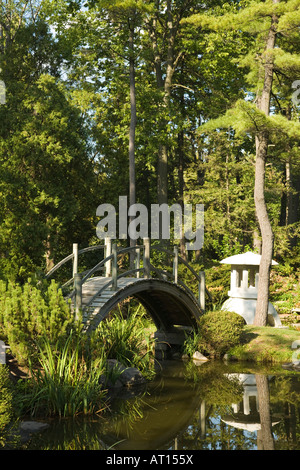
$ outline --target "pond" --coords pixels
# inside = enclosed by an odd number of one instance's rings
[[[112,399],[110,410],[100,417],[85,419],[81,418],[49,421],[50,426],[40,434],[34,435],[30,441],[22,445],[23,450],[114,450],[115,452],[127,450],[169,450],[184,451],[211,450],[300,450],[300,373],[285,371],[281,366],[260,367],[253,365],[237,363],[211,362],[196,364],[192,362],[168,361],[162,363],[155,379],[141,390],[129,390]]]

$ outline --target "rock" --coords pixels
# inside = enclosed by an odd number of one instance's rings
[[[181,357],[182,360],[184,361],[188,361],[190,359],[188,355],[187,354],[183,354]]]
[[[124,369],[119,378],[119,379],[123,384],[124,386],[129,387],[144,384],[146,381],[142,374],[138,369],[133,367],[129,367],[129,368]]]
[[[109,379],[106,375],[102,375],[99,380],[99,382],[103,387],[105,389],[115,389],[123,387],[123,385],[119,379],[113,380]]]
[[[21,442],[25,442],[30,439],[32,433],[35,433],[40,432],[48,428],[50,424],[34,421],[22,421],[19,427]]]
[[[49,427],[49,424],[45,423],[38,422],[34,421],[25,421],[20,424],[20,429],[21,431],[33,433],[34,432],[39,432]]]
[[[128,387],[145,384],[146,380],[142,374],[137,368],[133,367],[126,367],[118,361],[113,359],[108,359],[108,367],[109,371],[108,373],[108,377],[102,376],[101,381],[106,387],[111,388],[119,388],[122,386]]]
[[[193,360],[195,361],[204,362],[209,360],[209,359],[198,351],[196,351],[193,355]]]

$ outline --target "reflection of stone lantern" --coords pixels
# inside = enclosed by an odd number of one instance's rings
[[[222,264],[231,264],[231,277],[230,290],[228,293],[229,297],[222,306],[222,310],[232,311],[242,315],[247,324],[253,324],[255,314],[259,277],[259,268],[261,257],[261,255],[249,252],[243,254],[231,256],[221,261]],[[268,317],[269,323],[274,326],[281,326],[281,322],[277,312],[272,304],[269,301]],[[277,265],[278,263],[272,260],[272,265]]]
[[[259,431],[261,430],[261,420],[259,412],[258,392],[256,382],[255,374],[229,374],[228,379],[238,380],[243,386],[244,390],[242,407],[240,404],[232,404],[232,413],[223,416],[222,421],[231,426],[252,432]],[[272,421],[271,425],[273,426],[279,423],[279,421]]]

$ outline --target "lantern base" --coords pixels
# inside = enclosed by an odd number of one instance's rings
[[[221,308],[223,310],[232,311],[242,316],[245,320],[247,324],[253,324],[255,315],[256,307],[256,299],[251,299],[231,297],[225,301]],[[278,327],[282,326],[281,321],[278,314],[273,305],[269,301],[268,314],[268,323],[272,326]]]

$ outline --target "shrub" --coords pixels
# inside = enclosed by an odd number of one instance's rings
[[[53,281],[44,289],[40,289],[30,281],[21,286],[12,282],[6,283],[0,282],[0,334],[8,343],[12,353],[21,364],[28,364],[29,359],[33,359],[37,352],[36,341],[40,338],[46,336],[53,345],[60,338],[64,341],[74,323],[74,318],[69,305],[65,302],[62,293],[57,284]]]
[[[16,431],[17,431],[17,425],[18,423],[15,411],[13,389],[12,383],[9,376],[9,370],[7,366],[2,364],[0,367],[0,450],[3,448],[13,448],[16,443],[18,439]]]
[[[7,367],[4,365],[0,365],[0,448],[3,443],[3,432],[10,422],[13,410],[12,403],[12,395],[11,386],[9,378],[9,373]]]
[[[190,339],[188,340],[187,345],[190,350],[192,346],[196,351],[196,348],[204,354],[208,354],[215,357],[221,357],[231,348],[239,343],[242,334],[245,321],[241,316],[233,312],[223,311],[215,311],[206,313],[202,316],[199,322],[199,332]]]

